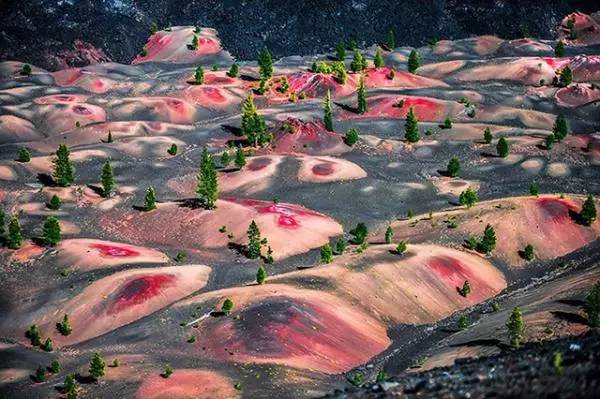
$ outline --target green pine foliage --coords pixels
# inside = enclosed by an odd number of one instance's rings
[[[29,162],[31,159],[31,155],[29,150],[25,147],[21,147],[18,153],[17,160],[18,161],[24,163]]]
[[[202,66],[198,66],[195,71],[194,76],[194,83],[198,85],[200,85],[204,83],[204,72]]]
[[[106,364],[104,360],[99,353],[94,353],[90,361],[89,372],[90,376],[96,380],[105,375]]]
[[[328,131],[333,131],[333,127],[332,106],[332,102],[330,92],[328,88],[324,101],[323,106],[323,120],[325,127]]]
[[[388,225],[385,232],[385,240],[386,244],[391,244],[394,234],[394,232],[391,226]]]
[[[258,63],[259,67],[259,75],[264,78],[269,79],[272,77],[273,71],[272,58],[269,51],[265,46],[259,55]]]
[[[498,155],[502,158],[503,158],[507,157],[509,152],[509,146],[507,141],[504,137],[500,137],[500,139],[499,139],[496,147]]]
[[[353,244],[358,245],[364,244],[368,234],[368,231],[367,226],[363,223],[358,223],[356,227],[349,232],[353,237],[351,241]]]
[[[103,166],[101,177],[102,189],[102,196],[106,198],[110,196],[113,193],[116,186],[112,166],[108,159]]]
[[[470,323],[468,317],[465,315],[460,315],[457,322],[458,328],[461,330],[465,330],[469,327]]]
[[[232,78],[235,78],[239,76],[239,66],[237,63],[233,63],[227,73],[228,76]]]
[[[484,141],[486,144],[490,144],[492,142],[493,136],[489,127],[484,130]]]
[[[63,385],[63,391],[66,395],[67,399],[77,399],[79,387],[79,385],[73,375],[67,375],[65,378]]]
[[[447,174],[451,177],[457,177],[459,174],[461,166],[460,167],[460,162],[457,157],[453,157],[449,162],[447,168]]]
[[[508,334],[510,343],[514,348],[519,348],[524,341],[525,337],[524,335],[525,329],[525,325],[522,314],[519,308],[515,307],[512,312],[506,324]]]
[[[256,222],[252,220],[247,231],[248,242],[246,248],[246,255],[251,259],[255,259],[259,258],[262,254],[261,252],[262,248],[262,240],[260,231]]]
[[[468,280],[465,280],[462,287],[459,290],[459,294],[464,297],[466,298],[471,292],[471,288],[470,284]]]
[[[546,136],[544,140],[545,146],[547,150],[551,150],[556,140],[554,134],[550,134]]]
[[[529,188],[530,195],[538,197],[540,189],[539,187],[539,183],[535,182],[532,182]]]
[[[150,211],[156,209],[156,194],[154,189],[153,186],[149,186],[146,191],[145,199],[144,204],[144,211]]]
[[[62,202],[59,197],[55,194],[51,197],[51,198],[47,205],[48,208],[52,210],[57,210],[61,208]]]
[[[220,164],[222,168],[227,168],[231,162],[232,159],[231,158],[229,151],[225,150],[221,155],[220,160]]]
[[[52,216],[48,216],[44,222],[42,230],[43,231],[42,236],[43,240],[46,245],[52,246],[56,246],[60,242],[61,238],[61,231],[59,223],[56,217]]]
[[[70,321],[67,314],[65,314],[62,320],[56,325],[57,329],[63,336],[67,336],[71,334],[72,330],[72,325],[71,327]]]
[[[374,58],[374,64],[376,68],[379,68],[384,66],[385,64],[384,57],[383,59],[383,54],[381,48],[378,47]]]
[[[218,198],[218,181],[215,163],[213,157],[208,153],[208,149],[204,147],[201,157],[199,170],[197,176],[197,185],[196,192],[198,197],[205,209],[214,209],[216,206],[216,202]]]
[[[443,129],[451,129],[452,127],[452,121],[450,117],[451,116],[447,116],[442,126]]]
[[[388,48],[392,50],[396,47],[396,43],[395,32],[392,30],[390,30],[387,35],[386,42]]]
[[[478,197],[477,193],[473,188],[469,187],[465,190],[460,193],[459,197],[459,201],[460,205],[466,206],[468,208],[472,207],[478,201]]]
[[[35,373],[35,381],[39,383],[44,382],[46,379],[46,372],[45,368],[41,365],[39,365]]]
[[[265,283],[266,277],[267,276],[266,269],[261,265],[258,269],[256,275],[256,280],[259,285],[261,285]]]
[[[534,259],[535,257],[534,249],[532,245],[531,244],[527,244],[523,250],[523,257],[528,261],[530,261]]]
[[[330,244],[328,243],[327,243],[321,248],[320,253],[321,262],[327,264],[332,262],[333,260],[333,250]]]
[[[405,132],[405,137],[407,141],[411,143],[417,143],[420,139],[420,134],[418,128],[418,120],[413,107],[411,107],[408,112],[406,117],[405,128],[406,134]]]
[[[572,83],[573,78],[572,71],[569,67],[570,66],[564,66],[566,67],[561,70],[558,81],[558,86],[561,87],[566,87]]]
[[[36,324],[32,324],[29,328],[25,334],[26,338],[30,339],[31,345],[34,346],[40,346],[41,344],[41,333],[38,326]]]
[[[337,82],[343,85],[347,84],[348,76],[344,62],[339,61],[336,61],[332,63],[332,73],[335,74],[335,78]]]
[[[491,253],[495,249],[496,245],[496,236],[495,231],[492,226],[488,224],[484,230],[484,234],[479,244],[479,249],[484,253]]]
[[[368,109],[366,97],[364,80],[364,76],[361,76],[360,82],[357,91],[357,110],[359,114],[363,114],[368,111]]]
[[[565,49],[564,42],[561,40],[559,40],[556,44],[554,49],[556,58],[557,57],[564,57],[565,53]]]
[[[419,67],[420,65],[420,58],[418,52],[414,49],[410,52],[408,60],[408,70],[409,72],[414,74]]]
[[[167,151],[170,155],[175,156],[177,154],[178,150],[178,148],[176,144],[174,142],[169,148]]]
[[[226,298],[223,303],[222,306],[221,310],[226,314],[230,314],[234,307],[234,304],[232,300],[228,298]]]
[[[268,132],[264,118],[258,114],[254,103],[253,96],[251,95],[246,98],[242,104],[242,120],[241,129],[242,133],[250,144],[254,146],[262,146],[269,143],[273,137]]]
[[[50,368],[49,366],[51,372],[54,374],[55,374],[59,373],[62,369],[62,368],[59,361],[55,359],[51,362]]]
[[[351,70],[356,73],[361,71],[365,69],[367,65],[367,61],[366,60],[360,51],[358,49],[354,51],[353,59],[351,63]]]
[[[407,248],[407,242],[403,240],[398,243],[396,247],[396,253],[398,254],[402,254],[406,252]]]
[[[241,146],[237,148],[235,156],[234,162],[237,168],[242,169],[246,164],[246,160],[244,151]]]
[[[597,215],[594,198],[591,194],[589,194],[583,204],[582,209],[580,213],[580,216],[586,225],[590,226],[596,219]]]
[[[342,238],[341,238],[337,240],[335,247],[335,254],[340,255],[344,253],[347,247],[348,242],[347,241],[346,239]]]
[[[346,49],[345,44],[342,40],[342,42],[338,43],[336,47],[336,56],[338,60],[343,62],[345,60],[346,54]]]
[[[51,338],[47,338],[46,340],[40,347],[43,351],[50,352],[54,351],[53,350],[53,345],[52,340]]]
[[[22,68],[20,72],[21,75],[24,76],[30,76],[32,72],[32,69],[30,65],[28,64],[23,64]]]
[[[345,143],[349,146],[352,146],[358,142],[360,134],[358,129],[354,128],[350,128],[346,133],[346,134],[344,138]]]
[[[596,282],[587,296],[586,295],[584,309],[588,319],[590,326],[595,327],[600,327],[600,282]]]
[[[561,114],[559,114],[556,118],[553,126],[552,133],[554,137],[557,142],[561,142],[568,134],[568,130],[569,130],[567,122],[565,117]]]
[[[22,236],[22,229],[17,215],[13,215],[9,221],[8,230],[7,244],[8,248],[13,249],[17,249],[21,247],[23,239]]]
[[[66,187],[71,185],[73,183],[75,171],[73,166],[69,158],[70,153],[69,150],[65,144],[60,144],[56,153],[56,157],[53,161],[54,167],[53,178],[56,184],[62,187]]]

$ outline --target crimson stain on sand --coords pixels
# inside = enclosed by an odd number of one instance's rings
[[[119,257],[130,257],[139,256],[140,254],[139,252],[132,249],[126,247],[118,246],[103,244],[92,244],[90,247],[95,249],[99,251],[102,256]]]
[[[537,200],[537,205],[542,211],[544,218],[548,221],[556,223],[573,223],[573,222],[570,216],[570,211],[576,212],[575,206],[571,203],[567,201],[562,199],[548,198],[541,198]]]
[[[117,313],[127,308],[141,304],[158,295],[166,288],[175,285],[176,276],[169,274],[157,274],[138,277],[126,283],[118,292],[115,296],[116,298],[108,310],[109,314]]]
[[[312,171],[315,175],[324,176],[332,175],[334,172],[334,167],[333,163],[329,162],[324,162],[326,163],[320,163],[313,166]]]

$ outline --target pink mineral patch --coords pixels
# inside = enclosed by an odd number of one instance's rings
[[[90,247],[98,250],[102,256],[125,257],[139,256],[139,252],[132,249],[126,247],[122,247],[114,245],[98,244],[91,244]]]
[[[558,103],[564,106],[571,107],[576,107],[600,101],[600,89],[593,89],[589,86],[584,84],[575,84],[558,90],[555,95]]]
[[[115,294],[115,298],[108,309],[108,314],[114,314],[133,306],[139,305],[160,294],[165,288],[173,286],[177,278],[173,275],[164,273],[138,277],[128,282]]]
[[[322,121],[314,122],[304,122],[300,120],[292,118],[288,118],[275,133],[275,137],[273,145],[275,152],[279,154],[292,153],[300,153],[312,155],[337,155],[349,151],[350,147],[346,146],[343,141],[341,134],[334,132],[327,131]]]
[[[323,163],[319,163],[313,166],[312,168],[312,172],[316,175],[322,176],[326,176],[330,175],[334,173],[334,164],[332,163],[327,162]]]
[[[135,397],[137,399],[235,399],[239,397],[238,391],[234,388],[234,384],[227,378],[215,372],[206,370],[186,369],[178,369],[168,378],[163,378],[158,370],[151,376],[144,379],[137,391]]]

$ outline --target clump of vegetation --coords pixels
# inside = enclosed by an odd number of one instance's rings
[[[460,164],[459,160],[455,157],[453,157],[449,162],[447,168],[447,174],[451,177],[456,177],[459,175],[460,169]]]
[[[344,138],[345,143],[349,146],[352,146],[358,142],[360,134],[359,133],[358,129],[354,128],[350,128],[346,133],[345,137]]]
[[[586,295],[584,309],[588,319],[589,324],[593,327],[600,327],[600,282],[596,282],[587,296]]]
[[[357,111],[359,114],[363,114],[368,111],[365,88],[364,80],[364,76],[361,76],[360,82],[357,91]]]
[[[112,166],[108,159],[104,164],[102,170],[101,176],[102,192],[102,196],[106,198],[112,195],[116,186],[113,171]]]
[[[144,211],[150,211],[156,209],[156,194],[154,189],[153,186],[149,186],[147,189],[145,196],[144,205]]]
[[[61,208],[62,203],[59,197],[55,194],[54,193],[50,200],[47,204],[47,207],[52,210],[57,210]]]
[[[53,350],[53,345],[52,340],[51,338],[47,338],[46,340],[40,347],[43,351],[50,352],[54,351]]]
[[[205,208],[210,210],[215,208],[218,197],[218,183],[215,163],[213,157],[208,153],[208,149],[204,147],[201,157],[200,166],[197,177],[197,185],[196,192],[200,201]]]
[[[46,379],[46,368],[41,365],[39,365],[35,373],[35,381],[39,383],[41,383],[45,381]]]
[[[420,134],[418,128],[418,120],[413,107],[410,107],[409,112],[407,113],[405,125],[405,137],[407,141],[411,143],[417,143],[420,139]]]
[[[573,77],[572,72],[572,70],[568,67],[570,66],[565,66],[565,68],[564,68],[560,71],[558,79],[558,84],[556,84],[560,87],[565,87],[569,86],[572,82]]]
[[[492,226],[488,224],[484,230],[484,234],[481,240],[478,245],[478,249],[482,252],[487,254],[492,252],[495,248],[496,244],[496,238],[495,231]]]
[[[106,365],[104,359],[100,355],[100,354],[96,352],[93,355],[90,361],[89,372],[90,376],[94,379],[97,380],[105,375]]]
[[[557,142],[561,142],[568,134],[568,125],[564,115],[560,114],[556,117],[553,127],[552,132],[554,138]]]
[[[235,78],[239,76],[239,66],[237,63],[233,63],[227,73],[228,76],[232,78]]]
[[[194,76],[194,83],[198,85],[200,85],[204,83],[204,72],[202,66],[198,66],[195,71]]]
[[[591,194],[589,194],[583,204],[582,209],[580,213],[580,216],[586,225],[590,226],[596,219],[597,215],[594,198]]]
[[[78,395],[79,385],[73,375],[67,375],[64,380],[63,385],[62,391],[66,394],[67,398],[68,399],[76,399]]]
[[[396,46],[395,32],[393,30],[389,30],[387,35],[386,42],[386,44],[388,48],[393,50]]]
[[[393,235],[394,237],[394,232],[391,226],[389,224],[385,232],[385,240],[386,244],[388,244],[392,243]]]
[[[248,96],[242,104],[242,120],[241,129],[242,133],[250,144],[256,146],[263,146],[271,141],[272,137],[268,132],[264,118],[257,112],[252,95]]]
[[[395,251],[396,249],[396,253],[400,255],[406,252],[407,248],[407,242],[403,240],[397,244]]]
[[[166,365],[162,374],[160,375],[164,378],[168,378],[172,375],[174,371],[172,367],[170,365]]]
[[[420,58],[418,52],[414,49],[410,52],[408,60],[408,70],[409,72],[414,74],[419,67],[420,65]]]
[[[358,223],[356,227],[349,232],[353,237],[351,240],[352,243],[356,245],[360,245],[364,243],[366,239],[368,234],[368,230],[366,225],[363,223]]]
[[[336,47],[336,56],[339,61],[344,61],[345,59],[346,53],[346,49],[345,44],[342,40],[342,42],[338,43]]]
[[[327,264],[332,262],[334,257],[333,256],[333,250],[330,244],[326,243],[322,248],[321,246],[320,254],[321,262]]]
[[[337,240],[335,247],[335,253],[336,255],[340,255],[344,253],[347,247],[347,240],[343,238],[341,238]]]
[[[22,243],[22,229],[17,215],[13,215],[10,220],[8,226],[8,230],[7,245],[9,249],[17,249],[21,247]]]
[[[357,386],[357,387],[362,385],[364,382],[364,377],[362,373],[355,373],[349,380],[352,385]]]
[[[167,151],[169,155],[175,156],[177,154],[178,150],[178,148],[176,144],[174,142],[173,145],[172,143]]]
[[[66,336],[70,335],[72,331],[72,327],[71,325],[67,314],[65,314],[62,320],[56,324],[57,329],[61,335]]]
[[[323,105],[323,120],[325,127],[328,131],[333,131],[332,105],[332,102],[330,93],[329,88],[326,93],[326,94]]]
[[[353,59],[350,66],[352,71],[356,73],[363,71],[367,66],[367,61],[366,59],[359,50],[355,50],[354,52]]]
[[[556,44],[554,50],[556,58],[557,57],[563,57],[565,53],[565,49],[564,42],[561,40],[559,40]]]
[[[187,46],[188,49],[193,51],[198,49],[199,43],[198,37],[195,35],[194,34],[191,44],[190,42]]]
[[[453,125],[452,126],[452,121],[450,117],[451,116],[447,116],[444,121],[444,122],[440,127],[443,129],[451,129]]]
[[[25,163],[30,161],[31,159],[31,155],[29,150],[25,147],[21,147],[18,153],[17,157],[17,161],[20,162]]]
[[[234,161],[235,164],[238,169],[242,169],[246,164],[246,160],[244,151],[241,146],[237,148]]]
[[[383,54],[381,50],[382,49],[378,47],[374,58],[374,64],[376,68],[379,68],[384,66],[385,64],[384,57],[383,59]]]
[[[53,177],[54,181],[58,186],[65,187],[69,186],[73,183],[75,170],[69,158],[70,152],[66,145],[60,144],[56,153],[56,157],[53,161],[54,166]]]
[[[523,250],[523,257],[528,261],[530,261],[534,259],[535,257],[534,249],[532,245],[531,244],[527,244]]]
[[[49,368],[52,373],[55,374],[59,373],[62,369],[62,368],[59,361],[56,359],[54,359],[51,363]]]
[[[25,334],[26,338],[30,339],[30,342],[32,346],[40,346],[41,344],[41,333],[38,326],[34,324],[29,327]]]
[[[469,327],[470,323],[470,322],[467,316],[465,315],[460,315],[457,322],[458,328],[461,330],[465,330]]]
[[[263,240],[258,226],[254,220],[252,220],[247,231],[248,241],[246,248],[246,255],[251,259],[258,259],[261,255]]]
[[[515,307],[512,312],[506,324],[508,334],[511,346],[515,348],[519,348],[524,341],[525,337],[524,338],[525,325],[522,314],[519,308]]]
[[[544,142],[545,146],[547,150],[551,150],[556,140],[554,134],[550,134],[545,137]]]
[[[563,371],[563,357],[561,352],[557,351],[553,353],[552,362],[553,367],[557,375],[562,375]]]
[[[493,138],[493,136],[489,127],[487,127],[484,131],[484,141],[486,144],[490,144],[492,142]]]
[[[220,160],[220,164],[222,168],[227,168],[231,161],[231,157],[229,151],[225,150],[221,155]]]
[[[469,187],[465,190],[460,193],[459,197],[459,201],[460,205],[467,206],[465,207],[470,208],[478,202],[478,197],[477,193],[473,188]]]
[[[45,220],[42,227],[42,238],[45,244],[51,246],[56,246],[60,242],[61,238],[61,231],[59,223],[56,217],[52,216],[48,216]]]
[[[281,93],[286,93],[289,89],[289,82],[286,76],[283,76],[280,81],[280,85],[278,89]]]
[[[531,183],[529,189],[530,195],[535,196],[537,197],[539,194],[539,183],[538,183],[535,181]]]
[[[258,269],[256,275],[256,280],[259,285],[261,285],[265,283],[266,277],[267,276],[266,269],[261,264]]]
[[[173,260],[178,263],[179,263],[183,262],[186,258],[187,256],[185,252],[179,251],[178,251],[174,257]]]
[[[500,139],[499,139],[496,147],[498,155],[502,158],[503,158],[507,157],[509,152],[509,146],[507,141],[504,137],[500,137]]]
[[[459,294],[464,297],[466,298],[471,292],[471,288],[470,284],[468,280],[465,280],[462,287],[458,289]]]
[[[112,367],[116,368],[120,367],[120,360],[118,358],[114,358],[112,363]]]
[[[259,75],[265,79],[269,79],[272,77],[273,71],[272,58],[271,54],[266,47],[262,49],[259,55],[258,63],[259,67]]]
[[[223,303],[221,309],[221,311],[227,315],[229,315],[233,309],[234,308],[234,304],[232,300],[228,298],[226,298]]]

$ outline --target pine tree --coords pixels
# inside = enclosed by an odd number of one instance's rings
[[[495,249],[496,243],[496,238],[495,231],[492,226],[488,224],[484,230],[484,234],[481,241],[479,246],[481,251],[485,253],[491,253]]]
[[[460,315],[457,323],[460,330],[466,330],[469,326],[469,320],[467,316],[465,315]]]
[[[363,114],[368,111],[367,101],[366,98],[364,80],[364,76],[361,76],[360,82],[357,91],[357,110],[359,114]]]
[[[526,260],[530,261],[534,259],[535,257],[534,249],[532,245],[531,244],[527,244],[524,249],[523,252],[523,256]]]
[[[386,43],[388,48],[392,50],[396,47],[396,45],[395,32],[392,30],[390,30],[387,35],[387,38]]]
[[[332,102],[330,92],[328,88],[327,91],[324,101],[323,106],[323,114],[324,112],[323,120],[325,127],[328,131],[333,131],[332,105]]]
[[[210,210],[215,208],[218,197],[218,181],[215,163],[213,157],[208,152],[208,150],[205,146],[202,152],[199,171],[197,177],[197,187],[196,192],[200,200],[205,208]]]
[[[89,372],[90,376],[96,380],[105,375],[105,371],[106,365],[104,360],[99,353],[94,353],[92,358],[90,362]]]
[[[259,82],[259,86],[256,90],[257,93],[261,95],[263,95],[268,91],[267,84],[267,78],[265,77],[261,77]]]
[[[112,143],[113,141],[112,133],[109,129],[107,136],[106,144],[107,143]]]
[[[59,197],[55,194],[51,197],[51,198],[47,205],[48,208],[52,210],[57,210],[61,208],[62,203]]]
[[[174,142],[169,148],[167,151],[170,155],[175,156],[177,154],[178,150],[178,148],[176,144]]]
[[[530,195],[535,196],[537,197],[539,194],[539,185],[536,181],[532,182],[529,188]]]
[[[241,129],[242,133],[250,144],[256,146],[267,144],[271,140],[271,136],[267,131],[266,124],[263,117],[258,114],[253,100],[253,96],[251,95],[242,102],[242,120]]]
[[[29,151],[26,147],[21,147],[18,153],[17,161],[24,163],[31,161],[31,155]]]
[[[560,71],[558,86],[561,87],[566,87],[572,83],[573,76],[572,74],[572,70],[568,67],[570,66],[565,66],[561,72]]]
[[[223,303],[222,306],[221,310],[227,315],[230,314],[234,307],[234,304],[232,300],[228,298],[226,298]]]
[[[255,221],[252,220],[247,231],[248,242],[247,246],[246,251],[248,258],[252,259],[256,259],[261,256],[262,242],[260,231]]]
[[[227,73],[228,76],[234,78],[239,76],[239,66],[237,63],[233,63]]]
[[[452,127],[452,121],[450,117],[451,116],[447,116],[442,126],[443,129],[451,129]]]
[[[67,399],[76,399],[77,397],[79,386],[74,376],[72,375],[67,375],[65,378],[63,385],[63,392],[67,395]]]
[[[593,197],[590,193],[583,204],[581,212],[580,211],[580,216],[586,225],[590,226],[595,220],[597,215],[596,211],[595,202]]]
[[[62,369],[62,368],[58,360],[54,359],[51,363],[50,368],[51,372],[55,374],[59,373]]]
[[[460,164],[459,160],[455,157],[453,157],[449,162],[447,168],[447,174],[451,177],[456,177],[459,175],[460,169]]]
[[[525,324],[520,310],[518,307],[514,307],[512,312],[506,324],[510,341],[511,346],[515,348],[519,348],[521,344],[524,340],[524,336]]]
[[[418,120],[413,108],[411,107],[408,112],[406,117],[405,128],[406,133],[405,134],[405,138],[408,142],[412,143],[416,143],[420,140],[420,136],[418,128]]]
[[[33,323],[29,328],[25,334],[26,337],[29,338],[32,346],[40,346],[41,344],[41,334],[39,329],[37,325]]]
[[[102,196],[106,198],[110,196],[113,192],[115,188],[115,183],[112,166],[108,159],[103,166],[101,177],[102,188],[103,188],[102,192]]]
[[[321,248],[320,252],[321,262],[327,264],[332,262],[333,260],[333,251],[331,246],[328,242]]]
[[[32,69],[30,65],[28,64],[23,64],[22,68],[20,72],[20,74],[24,76],[28,76],[31,75],[32,71]]]
[[[563,114],[559,114],[556,118],[553,127],[552,133],[557,142],[560,142],[567,136],[568,132],[568,127],[566,119]]]
[[[338,83],[339,83],[343,85],[347,84],[348,76],[344,62],[339,61],[335,61],[332,65],[332,71],[335,75],[335,79],[336,79]]]
[[[593,327],[600,327],[600,282],[596,282],[592,288],[589,294],[586,296],[584,310],[587,315],[589,324]]]
[[[379,68],[384,66],[385,64],[384,57],[383,59],[383,54],[381,48],[378,47],[374,58],[374,64],[376,68]]]
[[[557,57],[563,57],[565,53],[565,49],[564,44],[562,40],[559,40],[556,44],[554,49],[556,58]]]
[[[194,76],[194,83],[198,85],[200,85],[204,83],[204,72],[202,66],[198,66],[195,71]]]
[[[346,249],[347,245],[347,241],[343,238],[341,238],[337,240],[335,247],[335,254],[340,255],[344,253]]]
[[[39,365],[35,373],[35,378],[36,382],[40,383],[45,381],[46,379],[46,372],[45,368],[41,365]]]
[[[486,144],[490,144],[492,142],[493,136],[489,127],[484,130],[484,141]]]
[[[145,197],[144,210],[146,211],[150,211],[156,209],[156,194],[154,188],[150,185],[147,189]]]
[[[74,168],[69,158],[70,153],[66,145],[60,144],[56,153],[56,157],[53,161],[54,167],[53,177],[56,184],[62,187],[66,187],[72,184],[74,180]]]
[[[471,288],[470,284],[468,280],[465,280],[462,287],[459,290],[460,295],[466,298],[471,292]]]
[[[198,38],[196,35],[194,35],[191,43],[187,45],[188,49],[191,50],[197,50],[198,48],[199,43]]]
[[[236,151],[234,162],[236,166],[240,169],[242,169],[246,164],[246,160],[244,151],[241,146],[239,146]]]
[[[396,249],[396,253],[401,254],[403,254],[407,249],[407,242],[405,241],[401,241],[397,244]]]
[[[20,223],[17,215],[13,215],[9,223],[8,228],[8,235],[7,242],[8,248],[13,249],[17,249],[21,247],[22,243],[22,231]]]
[[[414,49],[410,52],[408,60],[408,70],[409,72],[414,74],[419,67],[420,65],[420,61],[418,52]]]
[[[385,240],[386,244],[388,244],[392,243],[393,235],[394,237],[394,232],[391,226],[388,226],[385,232]]]
[[[173,373],[174,372],[173,368],[169,365],[166,365],[164,370],[162,374],[160,375],[165,379],[170,377]]]
[[[352,243],[356,245],[360,245],[364,243],[366,239],[368,234],[368,230],[366,225],[363,223],[358,223],[356,227],[349,232],[349,233],[353,236]]]
[[[266,269],[261,265],[258,269],[256,275],[256,280],[259,285],[261,285],[265,283],[266,277]]]
[[[65,314],[62,321],[58,323],[57,324],[57,329],[63,336],[67,336],[71,334],[72,330],[69,319],[67,314]]]
[[[500,139],[499,139],[496,147],[498,155],[503,158],[504,158],[508,155],[509,151],[509,147],[508,143],[504,137],[500,137]]]
[[[349,146],[353,146],[359,139],[359,133],[358,129],[354,128],[350,128],[346,133],[346,134],[344,138],[345,143]]]
[[[546,136],[544,142],[545,142],[545,146],[547,150],[551,150],[556,140],[554,134],[550,134]]]
[[[354,51],[353,59],[351,63],[351,67],[352,71],[356,73],[361,71],[366,68],[365,64],[366,64],[364,57],[361,52],[358,49]]]
[[[339,61],[343,61],[345,60],[346,52],[345,44],[342,40],[342,42],[338,43],[336,47],[336,54],[337,58]]]
[[[41,349],[47,352],[52,352],[53,350],[52,338],[47,338],[43,345],[42,344]]]
[[[224,168],[228,167],[231,161],[231,157],[229,153],[230,152],[226,150],[221,154],[220,161],[221,167]]]
[[[460,193],[459,200],[460,205],[464,205],[468,208],[472,207],[478,200],[478,196],[475,190],[470,187],[467,188],[467,189]]]
[[[45,245],[54,246],[60,242],[61,238],[61,232],[59,223],[56,217],[52,216],[48,216],[43,224],[43,231],[42,235],[43,241],[47,244]]]
[[[265,47],[260,53],[258,62],[259,68],[259,72],[260,76],[269,79],[272,77],[273,70],[272,59],[271,55],[268,49]]]

